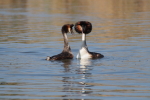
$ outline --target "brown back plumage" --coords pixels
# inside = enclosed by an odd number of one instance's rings
[[[57,55],[55,55],[53,56],[48,58],[47,56],[47,61],[48,59],[51,60],[57,60],[68,59],[72,59],[73,58],[73,54],[68,52],[63,52]]]
[[[89,52],[91,55],[93,59],[98,58],[103,58],[104,56],[102,54],[93,52]]]

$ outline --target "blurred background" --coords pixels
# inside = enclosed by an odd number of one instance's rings
[[[149,22],[149,8],[150,8],[149,4],[150,0],[98,0],[100,1],[94,0],[82,0],[84,1],[78,0],[60,0],[62,1],[56,0],[37,0],[36,2],[32,0],[1,0],[0,3],[1,7],[0,5],[1,33],[1,41],[16,41],[16,39],[22,42],[27,43],[40,42],[44,41],[45,37],[59,36],[61,34],[57,34],[55,33],[60,33],[61,26],[64,24],[69,23],[74,23],[81,20],[85,20],[90,21],[93,25],[93,32],[91,33],[99,33],[97,34],[90,34],[91,37],[95,37],[95,35],[97,35],[101,37],[105,37],[107,36],[113,38],[120,38],[124,39],[136,35],[133,33],[141,33],[147,35],[149,34],[149,32],[145,32],[143,33],[143,31],[149,31],[148,27],[150,27],[150,26],[146,24],[147,23]],[[26,41],[27,40],[22,40],[20,39],[27,37],[40,37],[41,39],[32,38],[32,40]],[[140,23],[145,23],[146,25],[144,27],[140,27]],[[28,33],[27,35],[23,35],[22,33]],[[109,41],[105,38],[104,42]],[[10,38],[5,36],[13,36]],[[32,32],[34,34],[28,34]],[[148,28],[145,30],[143,29]],[[18,35],[18,37],[15,36]],[[140,34],[135,34],[138,35]],[[118,36],[113,36],[116,35]]]

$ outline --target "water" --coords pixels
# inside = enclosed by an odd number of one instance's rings
[[[0,1],[0,99],[13,99],[17,100],[28,99],[76,99],[89,100],[93,99],[106,100],[150,100],[150,55],[149,57],[150,51],[150,11],[149,0],[109,0],[105,1],[89,0],[61,0],[63,1],[55,0],[22,0],[24,1],[16,0],[9,0],[5,1]],[[80,60],[76,59],[57,61],[45,61],[46,56],[51,56],[60,53],[63,47],[63,39],[61,33],[61,26],[67,23],[75,23],[82,20],[90,21],[93,25],[93,31],[87,35],[87,44],[90,51],[98,52],[104,55],[105,57],[101,59],[91,60]],[[69,42],[74,56],[76,56],[81,45],[81,35],[75,33],[74,35],[68,34]]]

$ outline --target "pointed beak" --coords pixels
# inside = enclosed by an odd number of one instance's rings
[[[70,31],[72,35],[74,35],[73,28],[74,25],[72,23],[71,30]]]
[[[82,25],[82,32],[84,33],[86,28],[87,27]]]

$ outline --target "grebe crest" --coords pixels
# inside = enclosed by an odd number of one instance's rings
[[[73,57],[73,53],[72,55],[71,49],[68,42],[67,33],[71,33],[72,34],[73,33],[73,29],[71,28],[75,25],[71,24],[66,24],[62,26],[62,29],[61,29],[64,40],[64,48],[62,52],[62,53],[55,55],[51,57],[47,56],[46,60],[57,60],[68,59],[72,59]]]
[[[76,23],[75,26],[75,31],[80,34],[82,34],[82,43],[81,50],[80,48],[78,55],[77,53],[77,58],[85,59],[94,58],[100,58],[104,57],[102,54],[93,52],[89,52],[86,42],[86,35],[90,33],[92,30],[92,24],[90,22],[86,21],[80,21]]]

